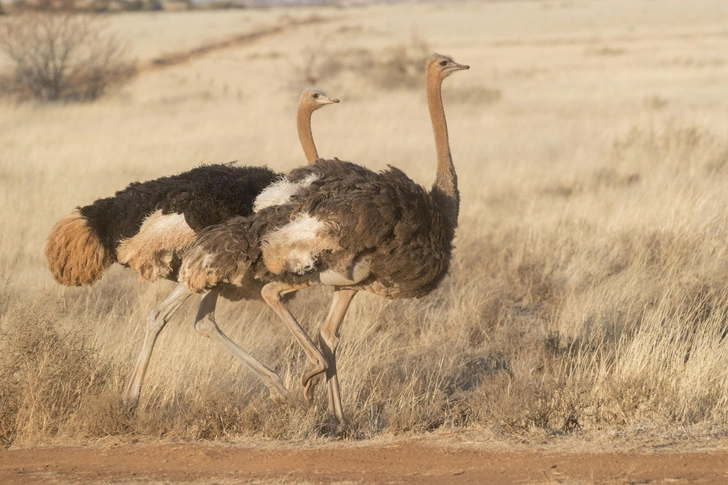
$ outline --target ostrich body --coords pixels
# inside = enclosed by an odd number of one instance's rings
[[[279,204],[260,208],[253,217],[236,218],[203,231],[187,254],[180,271],[180,279],[191,291],[204,292],[221,285],[237,285],[251,276],[265,284],[261,295],[290,327],[297,324],[281,296],[311,285],[322,284],[335,287],[334,296],[328,316],[319,329],[319,340],[323,353],[314,347],[307,349],[310,361],[303,378],[308,398],[325,372],[328,383],[329,410],[337,430],[341,431],[345,425],[336,370],[336,350],[339,340],[339,328],[355,292],[363,290],[391,299],[421,297],[432,291],[446,275],[449,267],[459,208],[459,197],[456,174],[450,153],[447,128],[441,95],[441,81],[453,72],[470,68],[444,56],[433,55],[426,66],[427,96],[437,149],[437,171],[434,185],[429,191],[413,182],[400,170],[393,168],[377,173],[355,164],[338,160],[319,160],[313,165],[293,170],[285,179],[298,189]],[[209,293],[202,298],[197,325],[215,325]]]
[[[99,199],[89,205],[78,208],[55,224],[48,236],[45,251],[50,271],[57,282],[69,286],[91,285],[101,278],[105,270],[115,262],[131,268],[147,281],[155,281],[160,278],[176,281],[179,267],[186,251],[194,242],[198,233],[207,227],[224,222],[236,216],[252,215],[255,198],[265,189],[282,177],[266,167],[240,167],[228,163],[201,166],[180,174],[141,183],[135,182],[108,198]],[[157,336],[174,313],[190,294],[179,284],[172,293],[149,314],[144,342],[135,369],[124,392],[124,401],[132,407],[137,404],[143,380]],[[314,88],[303,90],[299,103],[297,121],[300,141],[308,162],[312,163],[318,158],[310,123],[312,113],[321,107],[339,101]],[[222,295],[231,300],[260,298],[261,284],[250,279],[249,285],[221,286]]]
[[[87,206],[78,208],[55,225],[48,238],[45,250],[49,267],[56,281],[67,286],[91,285],[101,278],[105,270],[115,262],[130,267],[148,281],[164,278],[175,280],[180,257],[194,241],[197,233],[206,227],[223,222],[235,216],[251,214],[254,197],[278,178],[278,174],[264,167],[240,167],[220,164],[201,166],[180,174],[140,183],[136,181],[109,198],[99,199]]]

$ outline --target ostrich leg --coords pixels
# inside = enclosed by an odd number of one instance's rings
[[[136,365],[123,394],[122,401],[127,407],[134,408],[138,404],[142,383],[149,364],[155,343],[159,334],[171,317],[191,294],[182,284],[179,284],[165,300],[151,311],[148,317],[144,340]]]
[[[209,338],[221,346],[260,378],[269,389],[271,400],[279,404],[285,403],[289,394],[280,377],[274,372],[258,361],[235,343],[220,330],[214,319],[214,315],[218,294],[214,289],[202,297],[195,323],[195,330],[202,335]]]
[[[331,306],[327,317],[319,330],[319,342],[327,362],[326,377],[328,385],[328,411],[335,423],[335,432],[340,435],[346,428],[337,374],[336,357],[336,351],[340,340],[339,329],[348,309],[350,303],[358,290],[345,290],[336,288],[334,293]]]
[[[273,282],[265,285],[260,293],[268,304],[282,319],[284,323],[294,335],[308,356],[309,362],[301,378],[304,388],[308,388],[310,380],[316,375],[323,373],[327,367],[326,360],[310,338],[301,327],[286,305],[282,300],[283,295],[293,292],[308,286],[308,284],[298,285],[290,285],[286,283],[278,282]],[[305,397],[309,398],[308,393]]]

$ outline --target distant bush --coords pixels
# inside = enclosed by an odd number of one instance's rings
[[[129,59],[126,45],[113,35],[104,33],[104,25],[94,15],[61,13],[24,13],[7,19],[0,24],[0,51],[10,59],[14,72],[4,80],[5,94],[12,94],[22,98],[31,98],[43,101],[92,101],[129,81],[136,73],[135,62]]]
[[[326,36],[319,39],[318,43],[307,47],[300,51],[299,62],[293,62],[293,86],[314,85],[323,79],[330,80],[344,72],[352,72],[378,88],[389,90],[406,89],[416,89],[424,85],[424,74],[426,62],[432,51],[429,44],[416,37],[409,42],[393,45],[382,51],[374,51],[367,49],[352,49],[336,52],[329,50],[330,36]]]
[[[432,52],[431,47],[421,39],[413,38],[409,44],[400,44],[392,47],[385,52],[369,56],[364,56],[359,63],[360,72],[378,87],[386,89],[417,89],[424,85],[424,75],[426,62]]]

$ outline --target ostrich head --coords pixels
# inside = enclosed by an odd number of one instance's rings
[[[339,103],[339,99],[332,98],[328,96],[321,90],[314,88],[306,88],[301,95],[301,104],[307,108],[307,110],[312,112],[328,104]]]
[[[428,78],[434,75],[437,79],[442,80],[451,74],[456,71],[469,69],[470,66],[457,63],[448,56],[441,55],[436,53],[431,55],[427,62],[426,69]]]

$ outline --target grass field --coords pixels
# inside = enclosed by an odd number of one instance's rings
[[[325,391],[319,390],[313,407],[304,401],[298,380],[306,358],[274,314],[260,303],[221,303],[217,316],[222,330],[281,375],[294,396],[290,405],[282,408],[267,400],[268,392],[238,362],[192,329],[195,302],[185,304],[159,339],[136,415],[125,414],[118,400],[141,344],[147,312],[174,287],[170,282],[143,284],[133,272],[116,266],[93,288],[63,288],[51,280],[42,251],[52,224],[75,207],[112,194],[129,183],[184,171],[203,163],[238,161],[283,171],[305,163],[294,129],[298,92],[311,81],[343,102],[314,114],[314,132],[320,155],[351,160],[377,170],[393,164],[426,186],[434,180],[435,153],[419,67],[428,50],[448,54],[472,68],[447,80],[443,88],[452,152],[460,180],[461,216],[451,274],[435,293],[416,301],[385,301],[364,293],[356,297],[343,327],[339,372],[347,417],[363,438],[461,427],[518,436],[571,435],[589,440],[667,442],[724,438],[728,415],[728,141],[728,6],[723,0],[596,0],[433,3],[361,7],[124,14],[108,17],[109,28],[128,41],[142,68],[138,77],[118,94],[91,104],[46,105],[0,101],[0,439],[0,444],[17,446],[106,438],[199,440],[250,437],[312,439],[327,435]],[[165,68],[149,68],[154,59],[291,21],[310,21]],[[311,334],[325,315],[330,293],[322,288],[299,293],[292,309]]]

